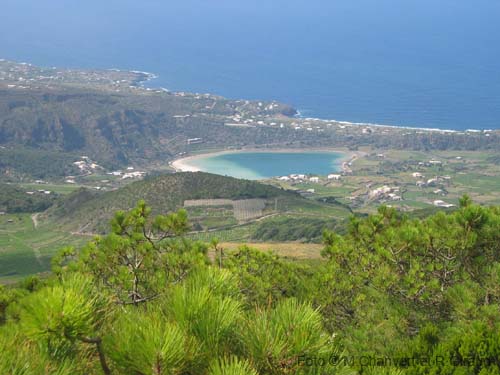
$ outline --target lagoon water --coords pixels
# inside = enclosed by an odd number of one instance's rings
[[[280,176],[292,174],[312,174],[325,175],[340,170],[340,164],[339,159],[345,156],[341,153],[329,152],[236,152],[196,157],[188,162],[189,165],[202,171],[207,172],[241,178],[258,180],[276,176]]]
[[[360,122],[452,129],[483,128],[500,128],[500,0],[332,0],[216,0],[105,0],[5,0],[1,2],[2,20],[0,27],[0,57],[47,66],[94,68],[117,68],[148,71],[160,75],[152,84],[178,91],[209,92],[233,98],[274,99],[294,105],[305,116]]]

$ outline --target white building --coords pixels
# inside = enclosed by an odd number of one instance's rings
[[[437,178],[432,178],[427,180],[427,185],[432,186],[438,183],[439,181],[439,179]]]
[[[290,178],[295,181],[300,180],[305,180],[306,178],[307,177],[303,174],[293,174],[289,176],[291,177]]]
[[[328,180],[339,180],[341,179],[341,175],[339,174],[330,174],[327,176]]]
[[[383,186],[373,190],[368,193],[369,198],[376,198],[385,194],[389,193],[394,190],[393,189],[385,185]]]
[[[438,207],[447,208],[454,207],[455,205],[448,203],[445,202],[441,200],[434,200],[433,203],[433,205]]]
[[[319,181],[319,177],[310,177],[309,180],[310,182],[315,183],[319,183],[320,179]]]
[[[132,172],[123,174],[122,179],[134,178],[138,178],[142,177],[145,173],[146,172],[137,171],[136,172]]]
[[[386,195],[392,200],[395,201],[401,201],[402,199],[402,197],[394,193],[390,193]]]

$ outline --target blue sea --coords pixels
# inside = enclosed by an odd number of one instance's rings
[[[307,174],[326,175],[340,170],[340,159],[344,154],[332,152],[321,152],[238,152],[201,156],[189,161],[189,165],[195,167],[201,171],[240,178],[255,180],[273,177],[294,174]]]
[[[358,122],[450,129],[500,129],[500,1],[496,0],[220,0],[45,0],[0,0],[0,58],[31,62],[38,65],[83,68],[118,68],[153,72],[160,76],[152,84],[177,91],[208,92],[232,98],[274,99],[296,106],[303,116]]]

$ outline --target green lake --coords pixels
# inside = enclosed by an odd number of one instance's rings
[[[188,162],[189,165],[205,172],[253,180],[262,179],[293,174],[305,174],[326,175],[333,172],[338,172],[341,168],[341,159],[346,155],[338,152],[318,151],[308,151],[306,152],[239,152],[210,155],[197,157]]]

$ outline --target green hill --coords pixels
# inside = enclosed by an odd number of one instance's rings
[[[256,182],[200,172],[193,173],[188,172],[155,176],[133,183],[114,191],[103,193],[92,192],[85,189],[81,189],[69,195],[49,209],[45,214],[46,221],[73,232],[90,233],[105,233],[108,229],[108,223],[114,212],[118,210],[126,210],[133,206],[138,200],[143,199],[154,208],[155,214],[165,213],[182,208],[185,200],[197,200],[220,199],[233,200],[262,199],[265,203],[262,215],[284,212],[318,216],[346,216],[349,212],[337,207],[331,207],[302,197],[296,193]],[[195,224],[198,218],[203,228],[210,228],[237,224],[236,219],[230,218],[232,207],[213,207],[209,205],[198,209],[195,207],[188,210]]]

